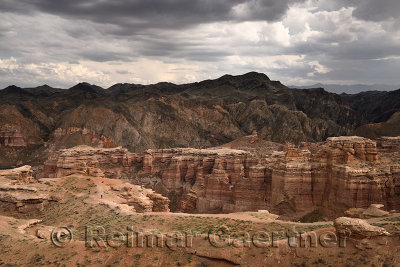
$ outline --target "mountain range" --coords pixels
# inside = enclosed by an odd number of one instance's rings
[[[371,138],[400,135],[400,89],[388,92],[377,91],[354,94],[338,94],[327,92],[323,88],[303,89],[294,89],[272,80],[262,73],[251,72],[246,74],[237,76],[225,75],[217,79],[179,85],[168,83],[159,83],[150,85],[128,84],[116,84],[106,89],[86,83],[80,83],[68,89],[53,88],[47,85],[31,88],[22,88],[15,86],[10,86],[0,91],[0,136],[3,135],[0,145],[0,150],[5,148],[6,127],[11,127],[22,136],[26,144],[26,157],[9,161],[9,165],[28,162],[38,155],[53,142],[55,132],[59,129],[87,129],[105,138],[114,144],[126,147],[133,152],[138,152],[153,148],[188,147],[201,148],[221,145],[250,134],[256,129],[260,138],[281,143],[289,142],[293,143],[323,141],[332,136],[351,135],[355,134]],[[89,142],[84,138],[75,134],[64,138],[60,146],[70,147]],[[8,159],[13,158],[8,151]]]

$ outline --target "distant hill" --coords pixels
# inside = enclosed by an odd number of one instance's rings
[[[292,85],[288,87],[293,88],[305,89],[312,88],[324,88],[326,91],[340,94],[341,93],[353,94],[362,92],[371,91],[391,91],[400,88],[400,84],[399,86],[389,85],[380,84],[368,85],[361,84],[349,85],[327,84],[318,83],[316,84],[304,86],[300,86]]]

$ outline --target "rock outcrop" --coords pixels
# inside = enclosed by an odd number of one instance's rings
[[[96,132],[90,129],[84,128],[70,127],[66,129],[61,128],[57,128],[53,133],[51,139],[51,144],[58,146],[72,147],[78,145],[87,145],[92,147],[105,148],[111,148],[117,146],[109,139],[106,136],[97,134]]]
[[[381,204],[371,204],[367,209],[359,208],[352,208],[346,211],[345,212],[346,215],[353,218],[364,218],[377,217],[381,217],[386,216],[390,214],[390,212],[381,209],[385,206]]]
[[[390,151],[399,151],[400,149],[400,136],[396,136],[398,137],[382,137],[378,139],[377,144],[379,147],[385,150]]]
[[[169,199],[165,197],[160,194],[155,193],[153,190],[144,188],[136,185],[127,184],[123,184],[118,186],[111,186],[112,191],[117,192],[118,196],[125,200],[119,204],[126,204],[133,207],[135,212],[143,213],[144,212],[169,212]]]
[[[385,206],[381,204],[371,204],[364,212],[363,210],[363,215],[367,217],[381,217],[389,215],[390,213],[381,209],[382,208]]]
[[[385,205],[388,210],[400,209],[400,156],[398,152],[389,151],[377,146],[375,141],[359,137],[336,137],[320,143],[303,143],[299,146],[262,143],[259,148],[255,147],[247,150],[235,149],[234,142],[228,147],[220,147],[209,149],[195,149],[185,148],[148,150],[144,153],[131,153],[121,147],[105,149],[82,146],[58,151],[45,164],[41,177],[59,177],[76,173],[86,175],[128,179],[133,183],[150,187],[171,199],[171,209],[189,212],[223,212],[269,210],[277,214],[301,217],[315,210],[322,211],[326,217],[334,217],[351,208],[366,208],[376,203]],[[257,137],[253,135],[247,139],[257,141]],[[243,139],[239,144],[249,141]]]
[[[57,201],[57,197],[49,194],[38,189],[37,181],[32,176],[31,166],[24,166],[19,168],[8,170],[0,170],[0,202],[8,203],[15,209],[22,213],[34,210],[42,210],[50,201]]]
[[[344,217],[338,217],[334,222],[334,226],[337,233],[346,233],[348,236],[356,238],[368,238],[373,237],[391,235],[384,228],[370,225],[367,221],[361,219]]]
[[[16,127],[9,125],[3,125],[5,126],[0,126],[0,147],[4,146],[7,147],[25,147],[26,143],[23,135]]]
[[[99,177],[104,177],[104,172],[110,172],[110,168],[113,164],[119,167],[123,167],[128,155],[127,149],[124,149],[120,147],[107,149],[105,148],[94,148],[83,145],[82,146],[78,146],[71,149],[63,149],[56,152],[47,160],[41,173],[41,177],[54,178],[68,176],[74,174],[78,174]]]
[[[33,183],[37,181],[32,177],[33,172],[31,166],[28,165],[14,169],[0,170],[0,178],[5,178],[11,180],[13,184],[24,184]]]
[[[362,208],[351,208],[349,209],[344,212],[347,217],[356,218],[361,218],[361,219],[365,218],[364,214],[362,213],[366,210]]]
[[[47,202],[55,200],[48,195],[39,193],[37,189],[30,187],[18,186],[4,185],[0,185],[0,201],[8,203],[13,204],[16,209],[21,212],[31,211],[36,209],[38,210],[42,210]]]

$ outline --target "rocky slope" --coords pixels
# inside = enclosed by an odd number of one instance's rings
[[[374,91],[364,92],[356,94],[350,95],[346,94],[342,94],[341,97],[345,99],[349,103],[351,107],[357,114],[360,117],[359,126],[368,122],[373,123],[385,122],[395,113],[400,110],[400,89],[388,92],[384,91]]]
[[[37,183],[39,182],[32,177],[32,173],[31,166],[24,166],[19,168],[7,170],[0,170],[0,207],[1,209],[5,208],[6,210],[15,209],[21,212],[36,210],[42,210],[49,202],[56,201],[58,199],[55,194],[51,194],[42,188],[46,187]]]
[[[290,142],[298,144],[303,141],[322,141],[331,136],[349,135],[356,127],[376,121],[377,116],[384,121],[389,116],[380,114],[390,114],[399,109],[395,101],[390,101],[379,110],[362,109],[371,106],[372,98],[367,96],[361,106],[355,97],[329,93],[321,89],[290,89],[276,81],[272,81],[264,74],[251,72],[243,75],[235,76],[226,75],[218,79],[189,84],[178,85],[167,83],[162,83],[151,85],[117,84],[107,89],[85,83],[79,84],[67,90],[56,89],[46,86],[24,89],[14,86],[10,86],[0,92],[0,150],[4,151],[1,155],[9,155],[0,159],[0,167],[4,168],[24,164],[35,165],[48,155],[45,149],[54,143],[54,136],[66,135],[58,139],[57,148],[84,145],[104,147],[121,146],[128,148],[132,152],[141,152],[147,149],[182,147],[200,148],[218,146],[250,134],[253,130],[257,130],[260,137],[264,140],[283,143]],[[383,93],[374,98],[382,103],[388,96]],[[6,148],[6,144],[26,145],[24,148]],[[70,129],[83,129],[74,132]],[[18,155],[12,155],[18,149]]]
[[[43,211],[51,202],[69,201],[73,198],[85,196],[84,204],[88,205],[92,203],[104,205],[112,209],[129,214],[136,212],[169,212],[169,199],[149,189],[123,182],[119,180],[115,180],[99,177],[90,178],[86,173],[79,173],[79,171],[71,171],[75,176],[60,176],[57,180],[52,179],[38,180],[32,177],[31,165],[18,168],[0,171],[0,211],[9,212],[16,211],[20,213],[28,213],[32,214],[36,211]],[[75,195],[70,195],[73,190],[77,191]],[[94,187],[97,190],[89,190]]]
[[[397,138],[384,139],[377,143],[369,139],[358,137],[334,137],[320,143],[303,143],[298,147],[290,144],[284,145],[263,141],[253,134],[226,145],[231,148],[223,147],[207,149],[178,148],[172,149],[148,150],[144,153],[132,153],[120,147],[107,149],[82,146],[58,151],[46,161],[41,173],[41,177],[60,177],[73,174],[83,174],[93,176],[128,179],[133,183],[145,185],[168,197],[171,201],[170,209],[188,212],[214,213],[268,209],[278,214],[298,218],[316,210],[328,217],[333,217],[350,208],[365,208],[374,203],[384,204],[388,210],[400,209],[400,152]],[[251,145],[245,150],[237,149],[235,145],[242,146],[247,142]],[[263,149],[253,147],[257,144]]]
[[[365,124],[357,128],[355,131],[356,134],[375,139],[381,137],[390,136],[394,137],[396,136],[400,136],[400,112],[395,112],[389,119],[389,120],[382,122]]]

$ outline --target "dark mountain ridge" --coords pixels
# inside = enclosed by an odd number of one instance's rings
[[[168,83],[160,83],[149,85],[127,84],[117,84],[106,89],[86,83],[80,83],[66,90],[50,87],[46,85],[33,88],[22,88],[10,86],[0,91],[0,128],[9,125],[15,127],[31,145],[41,146],[50,141],[57,128],[68,129],[72,127],[91,130],[110,139],[114,144],[123,146],[136,152],[151,148],[186,147],[205,147],[221,145],[257,130],[260,137],[266,140],[281,142],[322,141],[331,136],[350,135],[360,126],[387,120],[400,109],[399,102],[400,90],[391,92],[369,92],[352,95],[330,93],[321,88],[307,89],[291,89],[276,81],[271,81],[266,74],[252,72],[237,76],[225,75],[217,79],[179,85]]]

